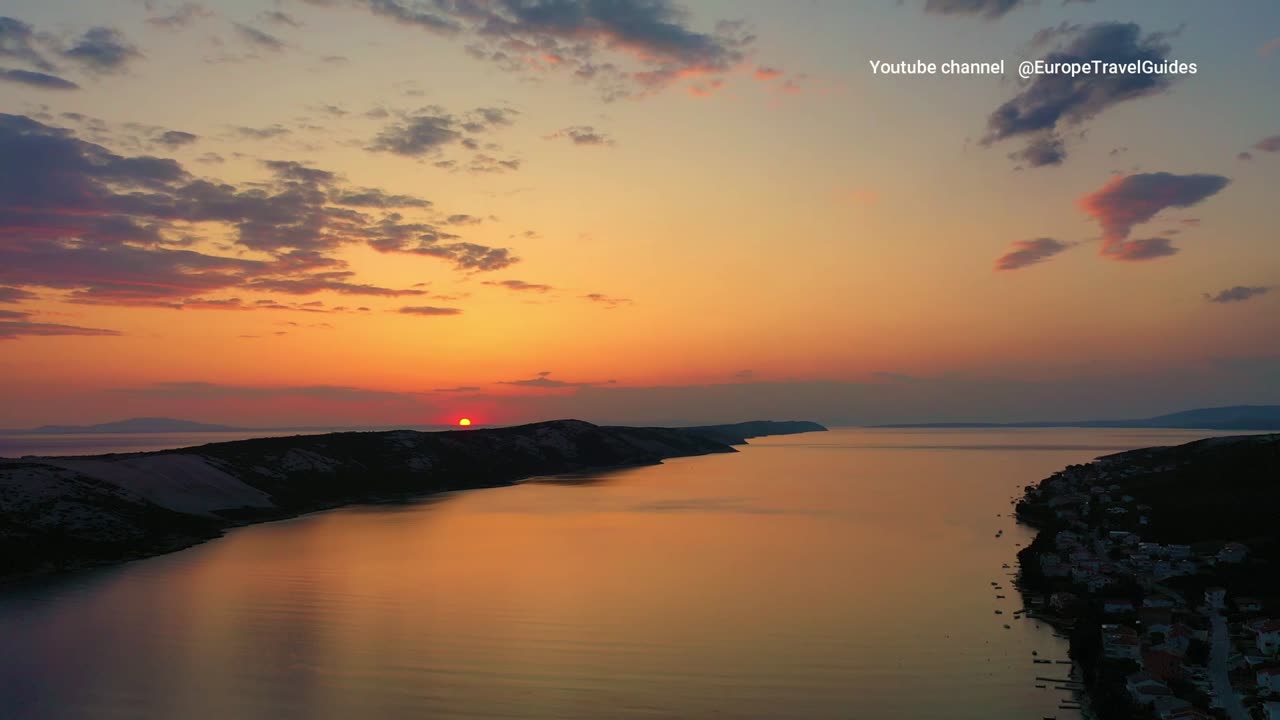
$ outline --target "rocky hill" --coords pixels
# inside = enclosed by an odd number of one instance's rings
[[[164,553],[216,537],[229,527],[353,503],[507,484],[533,476],[656,463],[665,458],[735,452],[728,442],[743,442],[743,428],[716,433],[716,426],[692,429],[603,427],[580,421],[564,420],[507,428],[441,432],[355,432],[245,440],[156,452],[77,457],[0,459],[0,579],[63,570]],[[754,428],[754,436],[764,434],[765,427]]]

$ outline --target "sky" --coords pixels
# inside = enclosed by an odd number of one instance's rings
[[[244,425],[517,423],[570,416],[596,422],[675,424],[800,417],[833,424],[1138,417],[1200,406],[1280,403],[1280,247],[1274,219],[1280,176],[1280,7],[1271,0],[1240,0],[1229,13],[1199,0],[1138,3],[1039,0],[706,1],[634,0],[7,0],[0,8],[0,427],[93,423],[147,415]],[[1184,63],[1182,72],[1017,76],[1019,61]],[[881,74],[871,62],[1006,62],[1004,75]]]

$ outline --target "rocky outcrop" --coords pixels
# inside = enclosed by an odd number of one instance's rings
[[[507,428],[441,432],[351,432],[225,442],[168,451],[67,458],[0,459],[0,579],[106,563],[171,551],[214,537],[234,525],[279,518],[345,504],[512,483],[533,476],[656,463],[671,457],[736,452],[729,444],[744,441],[743,427],[717,433],[715,427],[691,429],[603,427],[580,421],[565,420]],[[753,425],[751,437],[766,434],[767,427]],[[799,432],[790,422],[778,431]]]

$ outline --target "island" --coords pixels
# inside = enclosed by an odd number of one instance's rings
[[[749,437],[827,430],[816,423],[758,421],[733,425],[686,428],[604,427],[573,419],[502,428],[432,432],[404,430],[276,437],[216,443],[166,451],[89,456],[0,459],[0,582],[118,562],[179,550],[216,537],[236,526],[288,517],[349,504],[397,500],[441,492],[506,485],[533,477],[658,463],[669,458],[731,452]]]
[[[1027,488],[1016,506],[1017,519],[1038,529],[1035,539],[1019,553],[1018,583],[1030,615],[1050,623],[1069,637],[1071,656],[1079,671],[1093,716],[1103,720],[1122,718],[1280,720],[1280,503],[1280,434],[1210,438],[1174,447],[1149,448],[1105,456],[1087,464],[1070,466]]]

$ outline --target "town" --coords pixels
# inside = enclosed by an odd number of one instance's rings
[[[1133,458],[1120,455],[1066,468],[1027,490],[1017,504],[1018,519],[1040,530],[1034,542],[1020,553],[1019,585],[1028,604],[1029,615],[1053,624],[1070,637],[1072,657],[1083,677],[1090,713],[1102,720],[1117,718],[1280,720],[1280,623],[1268,581],[1257,581],[1271,576],[1267,558],[1259,558],[1245,542],[1212,540],[1183,543],[1158,541],[1168,525],[1156,532],[1158,510],[1139,495],[1156,491],[1149,477],[1177,475],[1176,461],[1135,466]]]

